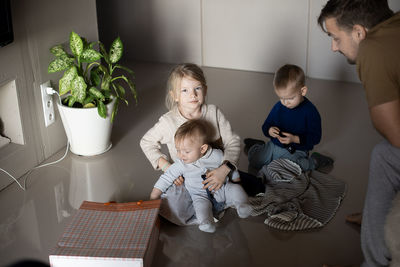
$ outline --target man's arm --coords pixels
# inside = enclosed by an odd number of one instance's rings
[[[400,99],[398,99],[393,101],[382,104],[376,106],[370,107],[370,114],[372,122],[374,126],[383,137],[389,141],[393,146],[400,148]]]

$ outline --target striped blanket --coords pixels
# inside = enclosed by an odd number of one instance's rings
[[[265,195],[249,198],[250,203],[253,209],[252,215],[257,216],[265,213],[267,217],[264,223],[269,226],[277,229],[290,231],[311,229],[321,227],[327,224],[333,217],[341,202],[344,197],[346,189],[346,184],[342,181],[336,179],[329,175],[321,173],[317,171],[303,172],[297,164],[287,159],[277,159],[262,168],[257,176],[264,178],[266,185]]]

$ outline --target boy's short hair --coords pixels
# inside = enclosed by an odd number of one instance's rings
[[[187,121],[180,126],[177,130],[174,137],[175,141],[175,142],[184,140],[186,138],[191,138],[192,140],[197,138],[201,138],[202,145],[203,144],[210,144],[210,141],[211,142],[209,133],[210,131],[210,127],[212,127],[209,122],[206,121],[202,119],[193,119]]]
[[[187,77],[200,82],[206,93],[207,87],[206,80],[203,72],[201,68],[195,64],[191,63],[182,63],[174,67],[170,73],[167,84],[167,93],[165,103],[168,109],[171,110],[176,104],[174,96],[178,93],[177,91],[179,88],[180,83],[183,77]]]
[[[290,64],[286,64],[278,69],[275,74],[274,77],[273,84],[275,89],[277,90],[283,88],[287,88],[290,84],[293,88],[300,89],[305,86],[305,75],[303,70],[299,66]]]
[[[381,22],[393,16],[393,11],[389,8],[387,0],[329,0],[323,8],[318,18],[318,23],[325,33],[324,23],[327,18],[335,18],[337,22],[338,27],[347,30],[351,30],[355,24],[361,25],[368,29],[370,29]]]

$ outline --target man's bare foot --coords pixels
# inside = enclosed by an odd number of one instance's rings
[[[354,214],[350,214],[346,216],[346,222],[352,223],[361,226],[362,220],[362,213],[352,213]]]

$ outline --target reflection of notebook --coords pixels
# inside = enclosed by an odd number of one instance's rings
[[[160,204],[160,200],[153,200],[151,201],[124,203],[101,203],[84,201],[71,222],[66,228],[59,241],[56,247],[49,257],[51,266],[57,267],[84,266],[150,266],[151,262],[158,240],[159,228],[158,213]]]

